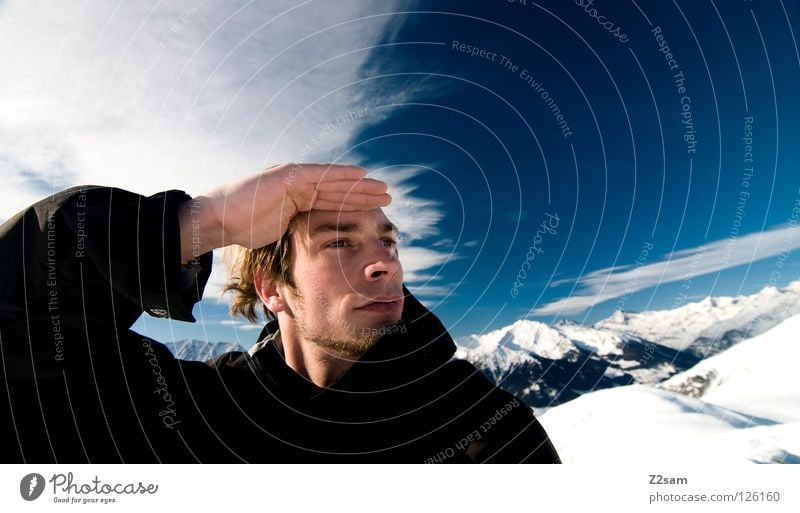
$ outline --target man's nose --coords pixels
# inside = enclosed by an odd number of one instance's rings
[[[402,268],[398,258],[396,248],[391,246],[385,246],[381,240],[376,243],[376,248],[370,255],[368,263],[364,269],[365,277],[366,281],[377,281],[383,279],[390,279],[402,272]]]

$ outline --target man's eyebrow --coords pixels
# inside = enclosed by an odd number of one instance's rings
[[[357,232],[361,230],[360,224],[354,223],[341,223],[332,222],[321,224],[315,227],[311,231],[311,236],[316,235],[320,233],[327,232]]]
[[[397,226],[390,222],[387,222],[382,224],[380,228],[382,232],[394,232],[399,235],[399,230]]]
[[[311,231],[311,236],[326,232],[341,232],[350,233],[362,231],[361,225],[357,223],[341,223],[332,222],[328,223],[324,223],[314,227]],[[382,232],[392,232],[399,233],[397,226],[390,222],[379,224],[379,230]]]

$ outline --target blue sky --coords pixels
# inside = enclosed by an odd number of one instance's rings
[[[82,6],[11,1],[0,4],[0,57],[11,78],[0,85],[0,169],[4,182],[2,219],[52,191],[80,183],[103,183],[146,193],[176,187],[194,194],[276,162],[305,160],[355,162],[390,182],[396,201],[388,213],[404,232],[401,253],[410,286],[457,336],[485,332],[527,317],[549,323],[562,318],[591,323],[619,309],[640,310],[670,308],[711,295],[736,295],[798,280],[800,233],[795,233],[800,186],[796,84],[800,83],[800,10],[794,2],[595,2],[591,7],[568,1],[282,2],[258,3],[197,0],[169,5]],[[254,342],[255,328],[230,318],[215,295],[225,275],[216,267],[207,298],[194,310],[201,322],[192,325],[142,318],[136,327],[161,340],[192,338]]]

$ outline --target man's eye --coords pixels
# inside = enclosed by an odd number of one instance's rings
[[[383,243],[387,246],[395,246],[397,245],[397,241],[395,239],[387,238],[385,239],[383,239]]]
[[[328,244],[328,247],[339,248],[349,247],[350,246],[349,242],[345,239],[338,239],[333,241]]]

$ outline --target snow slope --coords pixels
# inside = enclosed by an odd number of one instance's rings
[[[734,409],[751,415],[771,418],[785,422],[800,422],[800,374],[797,369],[800,362],[800,315],[796,315],[763,334],[741,342],[724,352],[704,360],[691,369],[676,375],[659,385],[663,389],[673,391],[700,398],[706,402]]]
[[[632,385],[594,392],[546,411],[538,417],[565,463],[640,464],[673,464],[678,465],[720,463],[771,462],[800,463],[800,422],[780,423],[770,419],[757,418],[676,393],[657,389],[644,385]]]
[[[797,374],[791,370],[800,356],[800,345],[794,335],[800,328],[800,315],[788,319],[776,327],[692,368],[664,383],[663,388],[644,385],[632,385],[593,392],[546,411],[539,417],[566,463],[662,463],[687,464],[760,462],[800,463],[800,389]],[[713,376],[706,387],[689,386],[697,376]],[[674,390],[686,391],[697,397],[682,394]]]
[[[750,296],[726,297],[712,297],[674,309],[639,313],[619,312],[591,326],[565,321],[550,326],[531,320],[520,320],[509,326],[481,335],[474,335],[460,339],[457,357],[471,361],[492,380],[535,407],[549,407],[575,398],[586,392],[634,383],[654,385],[690,368],[703,359],[722,352],[743,340],[766,331],[792,315],[800,314],[800,280],[783,288],[767,287]]]

